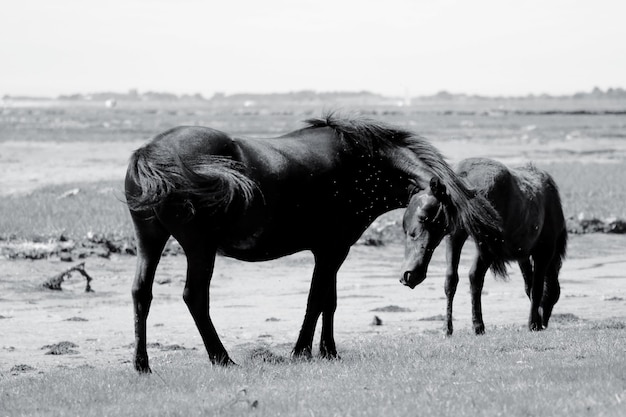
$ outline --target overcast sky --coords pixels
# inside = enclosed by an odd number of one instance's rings
[[[526,0],[522,1],[486,0],[314,0],[308,1],[286,0],[110,0],[97,2],[85,0],[2,0],[0,23],[0,94],[52,96],[82,92],[144,90],[202,94],[208,97],[217,92],[282,92],[309,89],[319,91],[366,91],[398,96],[432,94],[440,90],[491,95],[515,95],[533,93],[568,94],[593,88],[626,87],[626,0]]]

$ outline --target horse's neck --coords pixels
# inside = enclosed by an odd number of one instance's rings
[[[375,164],[370,164],[366,162],[357,168],[353,181],[350,185],[350,199],[356,215],[365,217],[372,221],[377,217],[384,213],[394,209],[406,206],[408,199],[408,189],[410,185],[408,180],[405,176],[384,170]]]

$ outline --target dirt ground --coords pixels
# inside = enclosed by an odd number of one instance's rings
[[[64,283],[62,291],[46,290],[41,285],[46,279],[72,265],[56,259],[41,261],[17,260],[0,260],[0,375],[32,368],[40,373],[58,367],[77,367],[82,366],[109,367],[132,366],[133,322],[130,288],[134,269],[135,257],[121,256],[108,259],[92,257],[86,261],[86,270],[94,279],[92,283],[93,292],[85,293],[85,280],[77,273]],[[211,313],[218,331],[235,361],[242,360],[253,348],[266,346],[286,355],[295,342],[304,314],[312,266],[312,255],[301,253],[272,262],[248,263],[219,257],[211,287]],[[338,351],[354,337],[377,333],[394,337],[419,333],[442,334],[445,300],[443,290],[444,248],[437,249],[427,280],[413,291],[398,283],[403,248],[398,244],[382,247],[355,246],[340,272],[338,280],[338,307],[335,325]],[[571,237],[569,256],[561,273],[562,296],[555,308],[551,328],[581,320],[626,319],[626,236],[591,234]],[[207,355],[182,298],[185,267],[184,256],[163,257],[154,286],[154,298],[148,324],[149,355],[164,360],[172,350],[189,350],[183,354]],[[504,281],[487,276],[483,298],[483,310],[487,331],[497,331],[498,325],[525,325],[529,306],[519,271],[512,265],[510,280]],[[462,277],[455,302],[455,328],[457,332],[471,332],[469,284],[466,277],[473,250],[469,246],[464,253],[460,271]],[[75,346],[61,346],[56,355],[50,353],[51,345],[71,341]],[[371,325],[375,315],[382,320],[382,326]]]

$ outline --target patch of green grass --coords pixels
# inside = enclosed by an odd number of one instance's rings
[[[63,236],[72,239],[82,239],[89,233],[111,235],[130,236],[134,235],[130,216],[123,200],[123,185],[121,181],[110,181],[93,183],[79,183],[49,186],[38,189],[27,195],[7,196],[0,198],[0,238],[7,239],[13,238],[40,241]]]
[[[341,348],[341,361],[312,360],[307,362],[291,361],[268,363],[252,356],[236,367],[223,368],[210,366],[205,352],[176,351],[152,363],[154,373],[147,376],[136,374],[128,363],[124,367],[63,369],[33,375],[34,371],[17,376],[5,375],[0,379],[0,415],[151,415],[192,416],[196,415],[315,416],[399,416],[416,415],[435,416],[622,415],[626,394],[626,352],[623,345],[624,329],[603,325],[599,322],[559,326],[540,333],[531,333],[520,327],[499,327],[480,337],[462,331],[447,339],[438,334],[410,335],[392,339],[375,336],[361,336]]]
[[[612,163],[587,163],[568,162],[564,163],[539,164],[537,165],[551,174],[559,187],[563,206],[566,217],[575,217],[582,213],[586,216],[604,219],[609,217],[626,218],[626,176],[626,162]]]

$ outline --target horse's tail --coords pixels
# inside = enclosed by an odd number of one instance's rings
[[[567,254],[568,235],[565,218],[562,207],[559,190],[557,185],[553,178],[548,174],[549,185],[553,191],[555,200],[556,200],[554,206],[557,211],[556,215],[561,227],[561,230],[557,239],[555,251],[555,260],[554,260],[557,273],[558,273]]]
[[[504,244],[504,237],[501,217],[489,201],[482,194],[478,193],[460,178],[449,165],[435,146],[418,136],[411,139],[409,147],[414,155],[420,160],[422,169],[439,178],[446,186],[453,208],[450,212],[449,222],[451,227],[462,227],[475,241],[479,245],[481,252],[489,254],[493,262],[491,267],[495,274],[506,275],[506,263],[497,261],[509,257]]]
[[[243,173],[242,164],[227,157],[208,155],[199,155],[183,160],[180,155],[162,147],[154,142],[136,150],[131,156],[126,176],[126,200],[130,211],[151,211],[163,206],[163,204],[184,205],[187,211],[194,211],[200,208],[207,208],[215,210],[226,209],[237,199],[246,206],[252,201],[256,183]]]
[[[562,263],[565,258],[567,254],[567,246],[568,236],[567,229],[563,228],[557,240],[556,250],[555,257],[556,266],[556,270],[559,271],[562,265]]]

